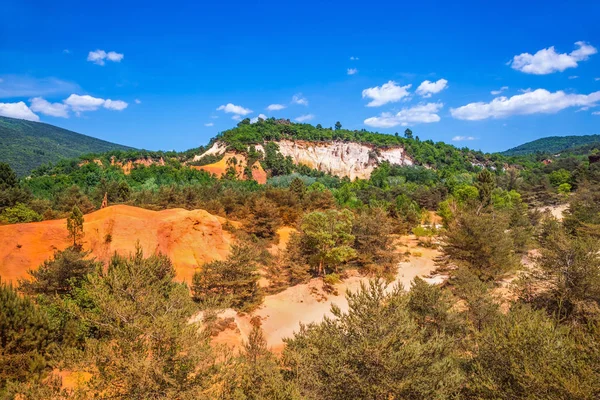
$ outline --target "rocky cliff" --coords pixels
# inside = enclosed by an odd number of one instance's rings
[[[292,158],[293,162],[298,165],[303,164],[315,169],[341,177],[368,179],[373,171],[380,162],[387,161],[392,164],[405,165],[413,165],[413,161],[406,153],[404,148],[400,146],[382,149],[366,144],[336,141],[332,142],[317,142],[282,140],[277,142],[281,154]],[[220,155],[226,152],[226,144],[217,141],[210,149],[194,159],[199,159],[206,155]],[[264,152],[263,146],[257,144],[256,150]]]

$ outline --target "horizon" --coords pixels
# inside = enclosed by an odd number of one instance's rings
[[[486,152],[500,152],[543,137],[599,134],[600,110],[600,29],[595,22],[600,5],[589,3],[532,2],[497,5],[461,2],[459,8],[432,1],[432,7],[379,3],[362,10],[333,3],[282,4],[265,2],[248,7],[243,3],[182,5],[174,10],[151,9],[138,4],[85,4],[67,1],[51,7],[36,1],[20,2],[9,0],[4,9],[13,17],[0,27],[0,115],[42,122],[107,141],[150,150],[186,150],[207,144],[218,133],[234,127],[241,118],[274,117],[329,127],[339,120],[344,128],[392,134],[409,128],[423,140],[439,141]],[[37,26],[33,31],[18,28],[28,24]]]

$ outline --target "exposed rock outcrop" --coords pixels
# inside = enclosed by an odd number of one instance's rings
[[[282,140],[277,142],[281,154],[292,159],[295,164],[303,164],[315,169],[341,177],[368,179],[380,162],[387,161],[392,164],[405,165],[413,165],[413,161],[406,153],[405,149],[400,146],[385,148],[379,148],[366,144],[336,141],[323,143],[318,142]],[[208,155],[234,154],[226,152],[227,145],[222,142],[215,142],[211,148],[201,155],[195,156],[194,161]],[[263,145],[255,145],[256,150],[264,152]]]

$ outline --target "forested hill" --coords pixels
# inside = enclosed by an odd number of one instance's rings
[[[496,154],[486,154],[466,148],[460,149],[443,142],[434,142],[430,140],[420,140],[418,135],[407,129],[392,135],[368,131],[364,129],[358,130],[345,130],[339,122],[333,127],[324,127],[319,124],[315,126],[303,123],[294,123],[287,119],[278,119],[270,118],[266,120],[260,119],[254,123],[247,119],[240,121],[236,127],[219,133],[211,142],[220,141],[226,143],[229,150],[244,152],[252,145],[263,144],[268,141],[293,140],[301,140],[315,142],[345,141],[371,145],[376,153],[378,149],[396,146],[401,146],[405,149],[408,156],[418,165],[422,165],[438,169],[449,168],[456,170],[467,170],[473,168],[474,164],[479,165],[483,164],[488,165],[502,161],[503,157]]]
[[[556,136],[543,138],[535,140],[505,151],[501,154],[508,156],[514,156],[531,154],[536,153],[542,153],[555,154],[578,147],[600,142],[600,135],[586,135],[584,136]]]
[[[7,162],[19,176],[25,176],[32,170],[49,162],[53,163],[63,158],[74,158],[84,154],[105,152],[112,150],[122,150],[131,149],[130,147],[119,145],[77,133],[48,124],[23,120],[4,117],[0,117],[0,162]]]

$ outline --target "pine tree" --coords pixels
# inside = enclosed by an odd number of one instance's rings
[[[74,205],[71,213],[67,220],[67,229],[69,233],[69,237],[72,239],[74,248],[81,248],[80,240],[84,237],[84,232],[83,227],[84,219],[83,214],[77,205]]]

